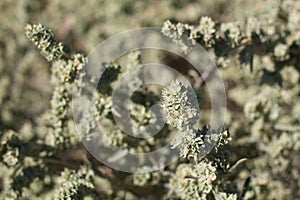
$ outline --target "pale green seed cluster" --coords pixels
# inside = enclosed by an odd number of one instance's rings
[[[67,60],[60,59],[54,62],[52,68],[51,67],[52,73],[52,78],[51,82],[54,84],[73,83],[76,78],[78,74],[86,63],[87,62],[85,57],[84,56],[80,54],[77,54]]]
[[[65,169],[62,173],[60,179],[60,186],[55,197],[55,199],[59,200],[74,199],[82,199],[86,196],[92,196],[92,192],[94,189],[94,185],[92,184],[92,180],[94,175],[93,172],[86,168],[83,167],[77,171],[73,170]]]
[[[40,24],[36,24],[32,25],[28,24],[25,29],[27,37],[35,44],[40,51],[43,56],[48,60],[46,61],[53,61],[61,58],[64,54],[63,45],[55,40],[54,38],[54,34],[48,29]]]
[[[190,129],[198,122],[200,113],[199,112],[199,107],[197,99],[193,90],[190,86],[184,84],[178,81],[174,81],[167,87],[162,91],[162,106],[165,111],[167,123],[176,128],[180,131],[184,131]]]
[[[20,139],[15,132],[11,131],[10,131],[3,136],[6,138],[6,139],[1,142],[1,147],[0,152],[2,159],[1,159],[5,165],[9,166],[10,167],[16,166],[16,164],[22,161],[22,152],[19,152],[23,150],[21,146],[22,146],[22,143]]]
[[[182,199],[187,199],[191,200],[196,199],[211,199],[209,198],[217,199],[221,199],[227,197],[230,199],[237,199],[237,195],[223,192],[220,192],[218,187],[216,187],[216,182],[218,182],[217,177],[217,169],[210,163],[202,162],[195,166],[192,164],[182,164],[177,167],[176,173],[173,178],[171,178],[170,182],[170,186],[173,192]]]
[[[175,176],[169,180],[171,191],[182,199],[199,199],[220,198],[225,195],[228,195],[228,198],[237,199],[237,194],[220,193],[221,186],[217,179],[221,179],[230,167],[229,160],[229,154],[225,147],[231,139],[228,130],[221,129],[216,131],[209,128],[211,127],[204,127],[200,130],[196,130],[192,125],[199,116],[197,113],[197,108],[198,104],[192,99],[191,92],[192,89],[185,85],[177,81],[176,82],[172,82],[170,86],[165,87],[162,93],[162,105],[165,112],[168,124],[178,129],[178,132],[171,142],[172,146],[178,148],[182,157],[194,161],[194,164],[182,164],[177,167]]]
[[[48,29],[40,24],[34,24],[32,25],[28,24],[25,29],[27,37],[38,47],[44,57],[49,61],[53,61],[51,69],[52,72],[51,77],[51,81],[54,85],[53,94],[50,103],[50,111],[46,114],[49,121],[43,125],[47,128],[42,130],[43,131],[47,130],[46,139],[46,144],[59,149],[64,147],[62,146],[72,146],[78,144],[79,138],[76,133],[71,130],[69,125],[71,119],[69,118],[70,112],[70,97],[75,79],[77,78],[76,83],[80,81],[83,77],[81,76],[83,67],[87,62],[86,58],[82,54],[68,55],[63,51],[63,46],[54,39],[52,31]]]

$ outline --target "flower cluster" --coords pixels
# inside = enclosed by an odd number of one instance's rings
[[[66,169],[62,172],[60,179],[61,184],[55,197],[55,199],[59,200],[72,199],[82,199],[86,196],[92,196],[94,188],[94,186],[92,183],[93,176],[93,172],[88,169],[84,167],[83,167],[78,170],[78,171]]]
[[[36,24],[32,25],[28,24],[25,29],[26,29],[26,34],[29,39],[35,44],[40,51],[43,56],[48,60],[46,61],[52,61],[60,59],[64,54],[63,46],[62,43],[57,42],[54,38],[54,34],[48,29],[40,24]]]
[[[165,110],[167,123],[176,128],[180,131],[185,131],[192,128],[194,125],[198,123],[199,117],[199,108],[198,101],[193,89],[189,86],[182,83],[178,81],[174,81],[167,87],[162,91],[162,100],[163,98],[162,106]]]
[[[178,196],[183,199],[208,199],[214,196],[216,199],[228,194],[228,198],[237,199],[237,195],[224,193],[220,194],[220,186],[216,178],[222,179],[220,178],[226,173],[230,166],[229,163],[229,154],[225,147],[231,139],[228,130],[221,129],[217,131],[212,130],[208,127],[204,126],[201,131],[192,127],[199,117],[199,113],[197,113],[197,109],[198,103],[193,100],[192,95],[191,88],[177,81],[171,83],[171,85],[164,88],[162,95],[163,108],[166,114],[167,122],[170,126],[177,128],[179,132],[172,141],[173,147],[177,147],[180,151],[180,156],[193,160],[195,164],[182,164],[177,167],[176,173],[174,178],[170,179],[170,184],[171,190]]]

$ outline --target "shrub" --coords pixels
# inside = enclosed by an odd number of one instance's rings
[[[74,32],[74,41],[69,41],[58,31],[57,37],[86,52],[97,39],[106,37],[120,30],[124,21],[114,20],[116,14],[138,26],[162,24],[162,34],[169,38],[187,54],[198,44],[202,45],[215,62],[226,86],[227,102],[227,115],[225,124],[216,129],[210,128],[209,119],[211,110],[208,98],[209,94],[204,84],[208,75],[202,77],[189,67],[184,65],[182,59],[159,53],[150,54],[140,51],[134,51],[117,60],[100,63],[107,68],[99,82],[92,106],[85,110],[80,135],[75,130],[71,109],[72,91],[83,86],[86,79],[91,78],[84,72],[88,59],[84,53],[74,53],[74,50],[58,41],[51,30],[40,24],[27,24],[25,30],[27,39],[19,38],[12,42],[10,24],[4,25],[0,33],[6,40],[1,38],[0,97],[1,113],[0,122],[1,144],[0,149],[1,199],[217,199],[296,199],[300,197],[299,167],[300,136],[299,118],[300,112],[300,77],[299,42],[300,3],[294,0],[250,2],[261,8],[250,12],[254,15],[246,17],[241,8],[247,8],[246,0],[229,14],[230,3],[221,0],[214,3],[205,3],[206,7],[218,14],[221,8],[227,15],[214,14],[210,17],[200,13],[188,19],[184,17],[193,7],[198,8],[200,2],[190,1],[167,1],[169,9],[164,9],[164,3],[159,3],[164,19],[171,18],[163,23],[161,19],[152,18],[153,13],[146,3],[127,0],[123,2],[91,1],[83,5],[73,2],[68,8],[55,1],[43,3],[23,2],[19,5],[20,13],[16,12],[12,20],[23,19],[22,26],[36,16],[42,16],[53,8],[60,9],[59,15],[73,7],[85,14],[89,8],[95,13],[96,6],[106,6],[109,10],[95,16],[83,15],[77,31],[92,38],[82,45]],[[150,109],[153,104],[160,103],[165,114],[166,124],[158,134],[149,138],[136,138],[125,134],[118,127],[112,115],[112,94],[114,86],[128,70],[146,62],[152,56],[172,65],[172,57],[178,64],[172,67],[180,70],[191,83],[190,86],[176,79],[169,85],[162,88],[141,87],[135,90],[128,103],[128,107],[132,120],[130,126],[133,136],[146,129],[145,127],[160,117]],[[133,174],[115,170],[99,162],[84,148],[81,141],[91,139],[91,134],[100,120],[102,125],[106,145],[125,149],[129,152],[142,153],[149,152],[169,143],[181,155],[178,160],[160,170],[154,171],[146,167]],[[106,18],[111,24],[104,28],[101,36],[91,24],[102,24],[94,19]],[[41,61],[29,47],[27,40],[32,42],[47,62]],[[65,20],[64,28],[69,30],[68,34],[72,35],[73,17]],[[142,82],[142,74],[138,70],[132,85]],[[27,77],[29,73],[41,73],[41,79]],[[12,4],[6,2],[1,5],[1,11],[6,7],[11,9]],[[38,65],[51,67],[40,70]],[[238,21],[228,21],[226,15],[230,20],[239,17]],[[191,23],[182,23],[176,21],[187,21]],[[17,34],[24,32],[22,27]],[[197,98],[192,94],[195,89]],[[141,15],[147,7],[146,14]],[[31,64],[33,72],[29,71]]]

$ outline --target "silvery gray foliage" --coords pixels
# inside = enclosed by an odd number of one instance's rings
[[[210,47],[215,43],[214,39],[216,32],[215,25],[216,25],[212,18],[208,17],[204,17],[200,19],[199,25],[196,30],[191,33],[194,37],[198,39],[198,38],[204,41],[205,46]]]
[[[177,167],[176,172],[170,180],[169,185],[171,192],[175,193],[179,197],[182,199],[225,199],[226,196],[230,199],[237,199],[237,195],[220,191],[220,185],[217,174],[217,168],[213,166],[212,162],[201,162],[195,165],[191,164],[181,164]]]
[[[1,145],[1,159],[5,165],[12,167],[14,166],[22,160],[22,150],[23,150],[22,146],[22,142],[15,132],[13,131],[10,131],[5,134],[6,135],[1,136],[6,138],[2,140]]]
[[[52,199],[56,197],[86,199],[237,199],[298,199],[300,195],[299,190],[299,123],[300,109],[299,92],[300,0],[231,1],[181,1],[173,0],[154,2],[125,0],[121,2],[92,0],[87,2],[71,1],[66,4],[59,1],[22,1],[3,1],[0,5],[2,19],[0,31],[0,131],[1,135],[0,156],[0,199]],[[208,127],[189,129],[192,133],[191,141],[183,131],[174,138],[174,129],[169,125],[164,127],[161,134],[148,140],[135,140],[118,130],[111,118],[109,92],[95,97],[94,107],[86,119],[86,133],[95,128],[93,117],[105,124],[105,143],[137,152],[150,151],[166,144],[159,139],[167,137],[167,141],[177,138],[177,144],[185,138],[183,148],[178,145],[174,147],[182,150],[182,158],[157,174],[126,174],[110,169],[94,160],[81,146],[75,131],[69,107],[65,102],[70,102],[69,92],[76,84],[78,88],[83,88],[83,78],[87,79],[84,69],[85,55],[66,53],[61,43],[54,39],[52,31],[39,24],[27,26],[29,39],[25,38],[24,27],[28,22],[39,20],[53,28],[58,38],[74,49],[86,52],[94,47],[96,43],[112,35],[129,27],[160,26],[165,19],[171,19],[164,24],[163,31],[177,43],[183,45],[186,53],[198,42],[204,46],[216,61],[223,78],[228,92],[228,99],[226,125],[229,129],[212,130]],[[148,107],[158,102],[160,95],[144,89],[135,92],[130,101],[132,116],[136,122],[134,130],[138,131],[140,122],[147,123],[149,116]],[[129,62],[117,63],[113,66],[120,66],[120,74],[126,69],[132,69],[144,60],[144,55],[133,51],[127,58]],[[210,136],[218,140],[209,153],[203,157],[206,148],[204,135],[209,142]],[[38,57],[29,42],[34,42],[46,60],[51,60],[51,69],[42,56]],[[205,122],[209,115],[204,99],[204,108],[201,107],[200,121]],[[84,173],[77,169],[83,165],[93,172],[92,178]],[[176,59],[172,64],[184,73],[186,68]],[[131,87],[140,83],[138,72]],[[61,173],[71,174],[77,178],[67,178]],[[108,79],[103,81],[109,88],[115,84],[108,84]],[[243,68],[245,66],[252,66],[252,72]],[[112,71],[111,77],[119,73],[117,69]],[[204,90],[200,90],[201,95],[207,96]],[[103,12],[99,12],[99,7],[105,8]],[[76,74],[80,77],[73,82]],[[57,105],[49,105],[53,100]],[[66,107],[67,112],[61,110]]]
[[[220,28],[220,32],[224,34],[223,36],[230,44],[231,48],[233,48],[237,47],[240,43],[243,37],[241,30],[238,24],[239,23],[229,22],[227,23],[222,23]]]
[[[25,29],[26,29],[26,34],[29,39],[35,44],[40,51],[43,56],[48,60],[46,61],[53,61],[59,59],[63,56],[64,52],[62,43],[57,42],[54,38],[54,35],[51,30],[48,29],[40,24],[36,24],[32,25],[28,24]]]
[[[172,179],[169,180],[171,186],[175,187],[169,191],[171,191],[179,186],[181,193],[176,194],[181,198],[207,198],[219,195],[219,191],[226,191],[220,184],[221,177],[225,174],[229,167],[228,160],[228,155],[223,148],[229,140],[229,136],[228,131],[224,130],[212,131],[208,126],[198,131],[198,124],[200,116],[198,100],[191,86],[182,83],[178,81],[174,81],[169,86],[164,88],[162,92],[162,106],[166,114],[167,123],[171,126],[178,129],[179,133],[173,138],[172,143],[173,147],[179,149],[181,156],[195,162],[195,164],[191,164],[191,177],[183,181],[182,185],[172,185]],[[87,62],[83,55],[75,54],[77,55],[65,55],[56,59],[53,63],[52,70],[52,81],[55,86],[51,102],[51,106],[49,116],[50,124],[46,124],[48,132],[46,135],[46,144],[53,147],[58,150],[76,146],[79,140],[72,132],[68,124],[69,116],[70,91],[73,87],[75,77],[83,70],[84,64]],[[81,127],[83,134],[80,136],[85,139],[89,139],[89,135],[95,129],[97,121],[101,121],[105,141],[107,145],[111,145],[119,147],[126,148],[131,152],[144,152],[153,148],[156,144],[154,138],[139,140],[126,136],[122,132],[117,130],[117,127],[111,115],[111,95],[113,86],[122,73],[126,72],[120,65],[113,63],[104,63],[105,70],[101,78],[97,88],[98,93],[94,97],[94,105],[87,110],[82,120],[85,120],[85,127]],[[132,118],[133,122],[131,126],[133,134],[145,131],[143,127],[155,120],[156,116],[149,112],[150,106],[158,101],[157,95],[146,89],[142,88],[135,91],[128,108]],[[62,173],[65,180],[62,187],[56,196],[57,199],[78,198],[85,195],[85,189],[92,190],[93,188],[92,179],[86,178],[81,179],[80,172],[78,177],[74,175],[75,171],[68,170]],[[198,30],[206,45],[210,46],[214,44],[213,36],[215,33],[215,23],[209,18],[205,18],[200,21],[201,26]],[[133,185],[142,186],[148,184],[157,184],[160,180],[160,175],[153,173],[149,174],[141,173],[133,176]],[[132,83],[129,87],[135,88],[142,82],[142,74],[137,69],[135,79],[130,82]],[[140,63],[140,54],[132,53],[130,63]],[[129,69],[133,66],[125,66]],[[232,37],[232,33],[227,36]]]
[[[217,64],[224,67],[228,66],[229,62],[228,58],[231,57],[231,64],[238,62],[243,66],[245,65],[250,66],[251,72],[253,69],[253,62],[254,56],[258,56],[268,54],[274,55],[274,62],[293,62],[290,53],[299,36],[298,32],[297,25],[292,28],[287,25],[295,21],[297,15],[297,11],[296,7],[291,13],[286,13],[283,15],[283,10],[289,9],[287,5],[291,5],[286,1],[282,1],[282,3],[278,5],[279,9],[275,9],[269,14],[264,14],[260,16],[260,19],[256,17],[249,17],[243,22],[217,22],[211,18],[206,16],[201,17],[199,24],[193,25],[180,23],[173,23],[167,19],[162,28],[162,34],[172,39],[174,42],[183,46],[183,50],[187,52],[189,48],[192,48],[197,43],[199,43],[209,50],[212,49],[215,55],[215,59]],[[232,58],[233,54],[238,54],[238,61]]]
[[[78,74],[86,63],[86,59],[83,55],[79,54],[76,54],[67,60],[63,59],[60,59],[53,62],[52,71],[52,78],[51,82],[54,84],[72,83],[75,79]]]
[[[225,193],[219,194],[221,187],[222,187],[220,183],[217,179],[221,179],[230,167],[229,162],[229,154],[225,147],[231,139],[229,135],[229,131],[221,129],[216,131],[204,126],[202,130],[198,130],[193,127],[199,117],[198,102],[193,99],[191,88],[184,84],[178,81],[173,82],[162,91],[162,106],[166,114],[167,122],[170,126],[178,129],[178,133],[172,141],[172,145],[180,150],[180,154],[183,158],[187,158],[194,162],[194,164],[183,164],[179,165],[173,179],[170,180],[170,185],[171,191],[183,199],[207,199],[211,198],[220,199]],[[237,199],[237,194],[229,194],[228,198]]]
[[[170,187],[173,192],[182,199],[190,199],[188,200],[197,199],[208,199],[213,189],[213,182],[217,179],[216,172],[216,168],[209,163],[203,162],[196,166],[192,164],[182,164],[177,167],[175,177],[170,179]]]
[[[78,171],[66,169],[62,172],[61,177],[59,177],[60,186],[56,194],[55,199],[59,200],[78,199],[82,199],[82,197],[87,196],[92,196],[93,194],[94,186],[92,182],[93,176],[94,176],[93,172],[85,167],[81,167]]]
[[[54,86],[53,95],[50,104],[50,108],[48,116],[50,123],[44,125],[48,127],[48,133],[46,134],[47,144],[56,148],[61,148],[65,145],[76,145],[79,141],[77,135],[68,129],[68,123],[70,111],[70,97],[74,82],[76,77],[82,73],[82,69],[88,60],[81,54],[69,55],[63,51],[63,45],[54,39],[52,31],[48,29],[40,24],[28,24],[25,29],[27,37],[36,45],[46,59],[53,62],[51,69],[52,73],[51,80]]]
[[[199,107],[198,103],[197,98],[194,91],[191,87],[176,80],[170,84],[170,86],[164,88],[162,92],[162,100],[163,98],[162,105],[163,109],[165,110],[167,123],[181,131],[185,131],[191,129],[198,122],[200,113],[199,112]]]

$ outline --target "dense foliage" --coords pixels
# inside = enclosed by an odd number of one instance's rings
[[[178,0],[158,1],[104,1],[93,0],[85,2],[72,1],[67,4],[57,0],[51,1],[12,1],[6,0],[0,3],[3,18],[0,29],[0,131],[1,135],[0,156],[0,199],[217,199],[300,199],[300,100],[300,2],[296,0],[234,1],[219,0],[215,1]],[[225,125],[213,130],[209,123],[211,108],[205,81],[209,81],[209,73],[201,76],[191,66],[180,58],[161,52],[133,51],[116,60],[103,63],[107,69],[101,78],[91,107],[87,110],[81,135],[77,134],[73,119],[71,106],[73,89],[81,86],[86,75],[84,71],[89,51],[101,41],[120,31],[143,26],[162,26],[162,34],[180,46],[183,52],[188,53],[195,47],[196,42],[202,45],[217,65],[226,87],[227,100]],[[150,108],[155,103],[161,104],[166,116],[166,125],[157,135],[147,138],[136,138],[125,134],[120,130],[112,117],[112,92],[122,75],[139,64],[148,63],[153,57],[179,71],[189,80],[199,99],[193,97],[191,87],[176,79],[167,87],[142,87],[134,92],[128,104],[128,109],[133,120],[130,124],[133,136],[143,131],[147,125],[159,118]],[[126,149],[130,152],[150,152],[168,143],[180,152],[180,159],[158,171],[131,174],[112,169],[98,161],[82,146],[81,139],[88,138],[90,133],[97,125],[94,121],[101,121],[106,144]],[[136,70],[135,80],[131,80],[134,85],[141,81],[141,74]]]

